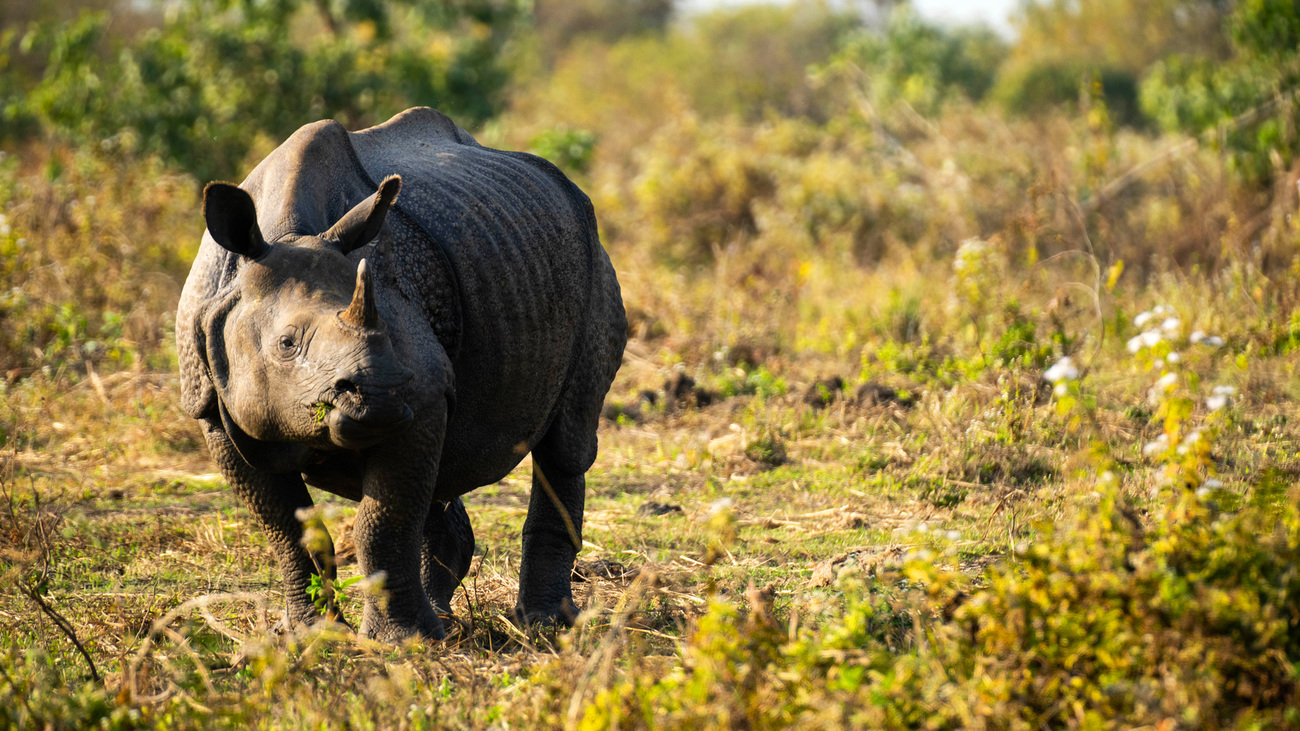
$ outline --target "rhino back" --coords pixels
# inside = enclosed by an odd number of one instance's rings
[[[606,287],[596,280],[612,269],[594,266],[603,257],[589,200],[552,165],[532,156],[483,148],[442,114],[424,107],[405,112],[383,125],[350,135],[361,164],[374,181],[395,173],[403,177],[397,225],[417,226],[430,245],[445,253],[458,289],[460,332],[452,354],[458,404],[444,450],[444,468],[457,471],[458,453],[515,455],[501,464],[464,465],[463,490],[499,478],[498,471],[510,469],[542,436],[550,422],[593,314],[589,309],[593,292]],[[398,244],[389,254],[396,269],[422,270],[430,252]],[[403,231],[394,236],[410,240]]]

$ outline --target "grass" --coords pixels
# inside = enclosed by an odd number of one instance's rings
[[[1038,385],[1038,371],[991,368],[949,386],[940,376],[906,383],[915,401],[854,401],[849,389],[825,405],[807,403],[802,394],[832,372],[853,384],[858,363],[810,356],[764,365],[790,384],[783,394],[740,393],[697,407],[650,408],[636,418],[602,422],[600,459],[589,475],[583,565],[606,563],[574,587],[584,617],[569,633],[524,631],[509,624],[530,478],[527,462],[504,480],[466,496],[481,553],[454,606],[461,628],[444,644],[384,648],[328,629],[297,637],[269,633],[283,599],[270,550],[208,463],[195,426],[178,411],[175,376],[138,368],[91,380],[70,373],[31,376],[8,387],[3,412],[7,433],[1,510],[6,589],[0,593],[0,634],[11,723],[26,726],[110,718],[115,725],[227,725],[481,727],[553,721],[575,724],[628,690],[623,684],[653,669],[689,668],[690,640],[720,621],[745,635],[761,611],[782,631],[854,576],[875,575],[888,592],[888,576],[921,551],[952,557],[955,570],[975,580],[1072,511],[1097,477],[1079,455],[1089,448],[1076,423]],[[1212,463],[1228,497],[1245,502],[1267,488],[1289,494],[1300,435],[1285,406],[1298,362],[1291,353],[1228,361],[1223,373],[1247,387],[1221,427]],[[1142,396],[1149,378],[1112,337],[1093,365],[1094,429],[1114,455],[1119,490],[1140,510],[1156,516],[1169,493],[1150,496],[1164,468],[1138,449],[1162,430]],[[630,400],[662,383],[676,359],[636,339],[610,400]],[[704,364],[700,379],[737,379],[732,365]],[[1206,355],[1189,372],[1220,373],[1216,359]],[[360,588],[352,585],[344,612],[358,612]],[[916,641],[901,624],[895,633],[899,648]],[[78,643],[94,662],[102,680],[94,682]],[[342,500],[334,530],[353,510]],[[652,504],[681,508],[654,515]]]
[[[775,118],[749,124],[654,104],[658,133],[601,135],[580,177],[595,202],[630,314],[631,339],[601,423],[601,453],[590,475],[576,600],[585,611],[573,631],[522,630],[512,623],[530,466],[465,497],[480,549],[455,605],[456,629],[445,643],[380,646],[327,626],[300,634],[274,632],[284,601],[271,551],[210,462],[197,426],[180,411],[171,314],[199,233],[195,182],[151,161],[35,145],[0,161],[0,377],[0,717],[9,727],[598,728],[786,727],[1295,726],[1300,658],[1297,489],[1300,467],[1298,308],[1291,198],[1279,194],[1258,247],[1241,237],[1261,198],[1209,151],[1195,150],[1101,209],[1084,213],[1077,192],[1154,157],[1169,141],[1056,116],[1023,122],[960,103],[924,130],[842,111],[825,123]],[[582,124],[638,118],[603,92],[576,94],[562,75],[517,106],[572,111]],[[1149,348],[1129,352],[1138,314],[1166,304],[1182,319]],[[555,119],[505,118],[483,140],[517,148]],[[351,563],[340,568],[344,616],[355,626],[365,585]],[[319,494],[340,549],[354,507]],[[1052,388],[1043,372],[1065,355],[1079,365],[1079,376]],[[1215,385],[1236,389],[1222,410],[1206,404]],[[877,138],[880,125],[892,128],[906,155]],[[1191,343],[1195,330],[1223,338],[1221,348]]]

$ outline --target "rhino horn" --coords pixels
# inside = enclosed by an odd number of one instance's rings
[[[395,174],[384,179],[376,192],[355,206],[329,229],[324,236],[336,242],[342,253],[346,254],[367,244],[379,235],[389,210],[401,190],[401,177]]]
[[[366,329],[377,329],[380,325],[375,299],[373,279],[365,259],[362,259],[358,266],[355,290],[349,307],[339,313],[340,319],[347,324],[357,328]]]

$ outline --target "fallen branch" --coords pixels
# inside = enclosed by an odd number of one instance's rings
[[[38,606],[55,624],[60,630],[73,644],[87,662],[93,680],[97,683],[101,682],[101,678],[89,653],[76,635],[75,631],[67,620],[45,601],[35,589],[24,586],[21,590],[35,602]]]

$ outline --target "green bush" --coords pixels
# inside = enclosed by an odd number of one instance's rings
[[[470,127],[497,113],[508,74],[502,52],[522,12],[514,3],[476,0],[460,3],[347,3],[337,12],[327,3],[214,0],[188,0],[170,10],[163,24],[127,41],[105,37],[109,15],[92,13],[69,25],[49,23],[32,27],[21,43],[27,53],[44,57],[44,75],[37,81],[8,77],[2,83],[23,89],[25,101],[5,106],[6,121],[36,123],[48,135],[66,142],[157,154],[201,179],[236,176],[253,161],[246,159],[311,120],[334,117],[354,128],[376,123],[411,105],[434,105]],[[314,20],[327,26],[320,32],[303,32]],[[122,46],[107,53],[110,40]]]
[[[944,565],[955,557],[918,554],[897,573],[842,574],[839,592],[789,610],[799,621],[776,622],[771,607],[751,603],[747,614],[731,602],[714,601],[682,650],[681,667],[662,677],[632,672],[587,709],[583,728],[689,728],[719,723],[758,728],[817,728],[1120,727],[1167,722],[1197,727],[1294,726],[1300,689],[1294,669],[1300,654],[1300,513],[1288,505],[1280,514],[1254,509],[1223,516],[1188,492],[1147,528],[1134,508],[1103,489],[1103,497],[1078,499],[1065,519],[972,582]]]
[[[904,5],[892,12],[883,30],[863,29],[856,32],[845,42],[844,47],[833,59],[828,69],[837,74],[849,73],[849,81],[862,87],[878,111],[883,111],[897,101],[904,101],[922,115],[934,115],[946,101],[958,96],[978,103],[992,85],[997,70],[1006,55],[1006,45],[992,31],[982,28],[947,30],[924,21],[908,6]]]
[[[1296,106],[1297,85],[1300,80],[1300,11],[1290,0],[1252,0],[1237,4],[1229,20],[1232,58],[1225,62],[1213,57],[1188,54],[1173,56],[1154,66],[1143,84],[1140,95],[1144,110],[1167,130],[1195,134],[1215,132],[1212,142],[1225,146],[1239,172],[1249,181],[1268,181],[1295,158],[1299,141],[1291,120]]]
[[[1123,69],[1110,67],[1096,67],[1082,61],[1047,61],[1012,66],[1000,77],[994,95],[1002,107],[1013,114],[1040,115],[1055,111],[1077,109],[1081,98],[1087,97],[1093,84],[1099,85],[1100,95],[1115,122],[1139,128],[1144,122],[1143,109],[1139,104],[1139,86],[1137,78],[1133,73]]]

